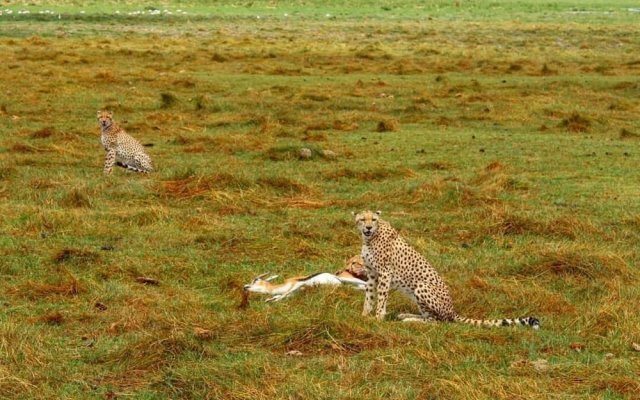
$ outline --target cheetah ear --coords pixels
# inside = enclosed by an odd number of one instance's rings
[[[379,210],[375,212],[379,217],[382,213],[383,212]]]
[[[99,118],[101,114],[102,111],[98,110],[97,113],[97,117]]]
[[[113,116],[113,112],[111,111],[107,111],[107,116],[108,114],[109,118],[112,118]]]

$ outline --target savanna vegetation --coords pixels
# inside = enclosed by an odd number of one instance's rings
[[[632,345],[639,342],[640,112],[640,9],[630,1],[342,1],[90,2],[33,0],[28,2],[0,1],[0,398],[272,399],[504,399],[637,398],[640,391],[640,355]],[[453,324],[404,324],[392,321],[397,313],[414,311],[411,303],[399,294],[392,295],[387,322],[361,317],[362,294],[348,288],[315,288],[280,303],[265,304],[258,295],[243,300],[242,285],[264,271],[289,275],[336,270],[361,247],[350,212],[377,208],[439,271],[451,287],[458,312],[469,317],[539,316],[543,329],[489,329]],[[109,177],[102,176],[103,156],[95,114],[106,107],[131,135],[147,145],[158,171],[146,176],[118,169]],[[311,158],[299,158],[301,148],[311,149]]]

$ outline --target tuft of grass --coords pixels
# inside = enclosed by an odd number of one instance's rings
[[[161,183],[161,193],[166,196],[183,199],[202,197],[215,190],[237,190],[249,187],[251,182],[242,177],[226,173],[220,173],[209,175],[201,175],[197,174],[192,170],[187,170],[178,174],[171,179]]]
[[[534,260],[522,266],[518,270],[520,274],[538,276],[546,274],[568,277],[572,277],[588,279],[608,280],[614,278],[630,281],[634,275],[632,271],[624,260],[620,257],[614,254],[594,252],[586,249],[576,249],[570,248],[561,248],[554,250],[544,250],[538,253]]]
[[[173,107],[178,101],[178,98],[172,93],[166,92],[164,92],[160,94],[160,108],[165,109]]]
[[[44,315],[38,319],[43,323],[49,325],[57,326],[62,325],[65,321],[65,319],[62,313],[58,312],[54,312],[49,314]]]
[[[71,281],[54,283],[55,284],[38,282],[28,281],[12,289],[9,294],[26,298],[35,301],[53,297],[74,297],[86,292],[88,290],[80,284],[76,279],[72,277]]]
[[[619,135],[620,139],[640,139],[640,134],[635,133],[625,128],[622,128]]]
[[[272,176],[268,177],[262,177],[257,180],[257,184],[268,188],[273,189],[279,192],[287,194],[301,194],[310,193],[311,189],[305,185],[288,178],[279,176]]]
[[[31,138],[37,139],[41,139],[48,138],[52,136],[56,133],[55,129],[52,127],[46,127],[35,131],[31,134]]]
[[[561,120],[560,126],[566,129],[571,132],[584,132],[588,131],[591,125],[591,121],[577,112],[573,111],[569,116]]]
[[[64,207],[75,208],[92,208],[92,202],[90,198],[82,189],[75,188],[67,193],[60,199],[59,204]]]
[[[398,121],[394,119],[384,119],[386,120],[379,121],[376,127],[376,131],[379,132],[394,132],[399,130],[400,129],[400,125]]]
[[[52,259],[55,263],[60,264],[64,264],[68,263],[73,264],[87,264],[94,263],[99,260],[99,255],[93,252],[82,250],[66,248],[61,250],[54,255]]]

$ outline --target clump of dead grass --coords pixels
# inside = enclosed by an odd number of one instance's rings
[[[518,274],[530,276],[550,275],[585,279],[607,281],[617,279],[628,281],[634,278],[634,274],[624,259],[616,254],[605,252],[598,252],[588,248],[573,246],[538,251],[532,260],[516,268]]]
[[[398,121],[394,119],[385,119],[380,121],[379,121],[376,127],[376,131],[379,132],[394,132],[399,130],[400,129],[400,125]]]
[[[53,136],[56,132],[55,128],[51,127],[46,127],[35,131],[31,134],[31,138],[37,139],[41,139],[46,138]]]
[[[620,139],[633,139],[635,140],[640,139],[640,135],[625,128],[622,128],[619,135]]]
[[[163,195],[174,198],[184,199],[202,197],[215,190],[236,190],[246,188],[251,186],[251,182],[240,176],[222,172],[209,175],[196,174],[194,171],[188,170],[178,174],[169,180],[161,182],[160,190]]]
[[[369,44],[357,50],[356,50],[354,54],[356,58],[364,59],[369,60],[390,60],[394,57],[387,51],[380,46],[372,44]]]
[[[37,282],[30,280],[24,283],[17,285],[9,290],[8,294],[32,300],[39,300],[54,297],[74,297],[82,293],[87,292],[87,289],[74,277],[69,274],[69,279],[53,283]]]
[[[431,162],[426,162],[419,164],[419,168],[422,169],[437,171],[442,171],[454,169],[453,164],[447,161],[429,161]]]
[[[199,95],[192,99],[192,102],[193,100],[195,110],[198,111],[206,110],[209,106],[210,101],[209,100],[207,96],[201,95]]]
[[[115,83],[120,81],[120,79],[110,71],[102,71],[97,73],[94,77],[95,80],[106,83]]]
[[[38,148],[28,144],[22,143],[16,143],[11,147],[11,151],[17,153],[37,153],[42,151]]]
[[[163,327],[163,322],[160,329],[141,336],[136,340],[131,340],[125,345],[118,347],[113,351],[99,358],[99,362],[110,364],[118,367],[113,369],[114,373],[104,377],[103,381],[116,385],[120,388],[135,388],[147,383],[147,378],[156,372],[160,371],[187,353],[200,354],[200,355],[209,353],[197,339],[180,331],[167,332]]]
[[[160,94],[160,108],[165,109],[173,107],[178,101],[178,98],[173,94],[169,92],[164,92]]]
[[[405,177],[411,177],[415,176],[415,172],[410,169],[402,167],[391,168],[377,167],[363,170],[356,170],[349,168],[341,168],[324,172],[322,177],[326,180],[343,179],[354,179],[365,182],[374,181],[378,181],[392,178]]]
[[[466,182],[460,182],[454,179],[449,179],[447,194],[449,201],[460,205],[474,205],[499,203],[498,195],[510,191],[516,186],[513,180],[509,177],[505,171],[505,166],[497,160],[489,164]]]
[[[551,219],[545,219],[538,216],[528,215],[511,211],[500,207],[492,207],[488,219],[490,223],[486,228],[482,229],[482,234],[495,235],[523,235],[530,234],[570,239],[576,239],[579,235],[602,233],[589,221],[585,220],[581,220],[572,216],[563,216]]]
[[[591,125],[591,121],[577,112],[574,111],[567,117],[562,120],[559,125],[564,128],[571,132],[584,132],[588,131]]]
[[[16,167],[10,166],[0,166],[0,181],[7,180],[14,175],[17,171]]]
[[[62,313],[58,312],[52,312],[54,313],[49,313],[42,316],[37,319],[44,324],[56,326],[62,325],[65,321],[65,319]]]
[[[545,76],[553,75],[557,75],[558,73],[558,71],[549,67],[548,66],[546,63],[544,63],[540,71],[540,75]]]
[[[67,263],[79,265],[84,265],[97,262],[100,258],[99,254],[89,251],[69,248],[65,248],[53,254],[52,261],[57,264],[63,264]]]
[[[338,353],[347,354],[356,354],[361,352],[387,348],[397,342],[400,338],[388,334],[384,335],[364,329],[344,321],[312,321],[303,325],[296,324],[286,329],[282,336],[269,340],[271,349],[278,352],[286,352],[297,351],[304,355],[312,355]]]
[[[88,195],[78,188],[75,188],[68,192],[59,200],[59,204],[64,207],[73,208],[92,208],[92,202]]]
[[[257,179],[256,183],[261,186],[272,189],[276,190],[277,192],[289,194],[307,194],[312,192],[311,188],[299,182],[293,180],[286,177],[280,176],[272,176],[268,177],[262,177]]]

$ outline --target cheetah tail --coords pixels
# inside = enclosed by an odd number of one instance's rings
[[[117,161],[116,164],[117,166],[130,170],[141,173],[145,173],[145,174],[150,172],[154,170],[150,169],[144,169],[140,168],[127,164]]]
[[[454,319],[457,322],[474,325],[495,327],[502,326],[509,326],[518,325],[529,326],[536,330],[540,328],[540,322],[538,318],[531,316],[519,318],[511,319],[475,319],[467,318],[457,315],[456,315]]]

